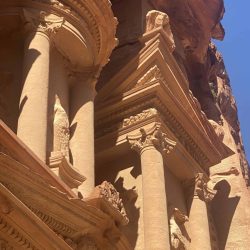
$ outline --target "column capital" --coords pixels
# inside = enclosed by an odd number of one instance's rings
[[[64,18],[58,16],[54,14],[48,13],[44,11],[40,11],[29,9],[24,8],[23,11],[24,27],[25,31],[30,32],[40,32],[45,34],[49,37],[50,37],[56,33],[62,26],[64,22]]]
[[[193,195],[193,197],[197,197],[201,200],[207,202],[213,201],[212,200],[217,192],[217,191],[212,189],[208,186],[209,178],[203,173],[197,173],[194,179],[188,180],[184,182],[184,187],[188,189],[188,195]]]
[[[177,143],[171,140],[167,137],[166,133],[163,133],[161,123],[155,123],[153,127],[149,129],[141,128],[140,127],[140,131],[141,132],[135,135],[127,135],[127,140],[130,144],[132,149],[141,154],[144,149],[148,147],[154,147],[161,152],[168,154],[172,151],[176,144]]]

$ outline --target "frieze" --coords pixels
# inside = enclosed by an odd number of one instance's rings
[[[166,106],[160,99],[156,97],[157,98],[152,98],[145,101],[141,104],[131,106],[125,109],[125,108],[117,110],[104,118],[97,121],[95,130],[98,131],[95,135],[96,139],[97,138],[101,137],[109,133],[114,132],[118,130],[124,129],[123,124],[123,120],[126,116],[130,117],[129,114],[138,112],[136,113],[140,114],[144,111],[137,111],[145,107],[154,106],[157,111],[159,118],[160,116],[168,127],[173,133],[178,140],[185,148],[197,163],[203,168],[206,166],[209,160],[199,147],[190,136],[183,127],[180,122],[178,122],[174,116]],[[144,119],[141,114],[139,117],[142,117],[140,121],[143,121]],[[129,123],[128,120],[125,124]],[[125,118],[126,119],[130,118]]]
[[[144,120],[157,114],[157,110],[155,108],[151,108],[149,109],[143,110],[142,112],[137,114],[133,116],[131,116],[128,118],[126,118],[124,119],[121,127],[123,128],[127,127],[136,123]]]

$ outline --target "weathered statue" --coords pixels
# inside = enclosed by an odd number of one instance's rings
[[[186,250],[188,242],[186,238],[183,234],[180,227],[187,221],[188,221],[188,217],[186,215],[182,214],[180,210],[171,205],[170,206],[169,208],[170,212],[170,233],[171,245],[171,249],[184,250]]]
[[[69,123],[68,116],[66,112],[62,106],[59,98],[56,96],[55,104],[54,109],[54,142],[53,151],[56,152],[61,152],[64,157],[65,155],[65,158],[69,159],[69,139],[70,135],[69,128]]]

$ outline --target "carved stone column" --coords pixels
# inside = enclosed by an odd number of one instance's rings
[[[77,80],[72,88],[71,93],[70,115],[71,117],[71,131],[70,147],[72,155],[73,161],[73,165],[80,173],[86,177],[86,181],[77,188],[82,193],[84,197],[88,196],[93,190],[95,186],[95,173],[94,150],[94,100],[96,92],[95,91],[95,79],[88,79],[78,75],[76,75],[76,80]]]
[[[29,146],[40,159],[46,161],[47,128],[47,120],[49,81],[50,46],[50,38],[58,28],[62,26],[63,19],[51,14],[49,15],[43,12],[37,12],[24,9],[25,28],[29,33],[26,38],[25,45],[23,73],[23,80],[24,82],[19,106],[20,110],[18,125],[17,134],[27,146]]]
[[[165,134],[161,131],[160,124],[156,123],[154,127],[150,130],[140,129],[140,135],[128,136],[127,138],[132,148],[140,154],[141,160],[143,192],[143,207],[144,229],[144,249],[149,250],[155,249],[160,250],[170,249],[168,216],[167,205],[167,200],[165,186],[163,155],[161,154],[170,153],[176,143],[167,138]]]
[[[200,173],[196,175],[195,180],[192,180],[193,184],[186,182],[184,187],[189,191],[188,198],[188,202],[190,207],[189,220],[189,233],[191,240],[190,249],[194,250],[198,250],[202,249],[207,250],[211,250],[209,225],[208,218],[207,205],[206,203],[211,201],[216,193],[216,191],[208,188],[207,184],[208,178],[206,178],[204,174]]]

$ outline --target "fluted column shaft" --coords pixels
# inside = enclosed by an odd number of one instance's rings
[[[175,143],[166,138],[165,134],[160,131],[160,125],[156,124],[152,131],[147,131],[141,128],[141,136],[138,137],[134,136],[128,136],[128,140],[134,150],[135,150],[140,154],[141,160],[143,195],[143,209],[144,231],[144,250],[150,250],[154,249],[161,250],[170,249],[168,216],[167,205],[167,197],[165,187],[165,181],[163,157],[162,153],[169,153],[173,148],[174,144]]]
[[[40,30],[38,30],[28,37],[27,44],[25,47],[24,60],[24,83],[21,95],[20,104],[20,112],[18,122],[17,134],[28,147],[30,147],[39,158],[44,161],[46,160],[47,126],[48,93],[49,83],[49,63],[50,43],[48,35]]]
[[[94,141],[94,108],[95,88],[94,84],[90,84],[87,81],[81,80],[76,82],[71,92],[71,103],[70,107],[71,121],[71,134],[70,147],[72,155],[73,161],[73,166],[78,170],[80,174],[84,175],[87,179],[83,184],[78,187],[78,190],[82,193],[84,197],[88,196],[93,190],[95,186],[95,168]]]

